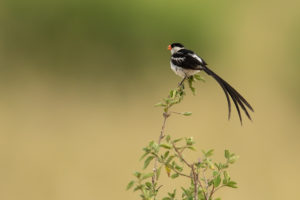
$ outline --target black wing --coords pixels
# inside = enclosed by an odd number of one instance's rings
[[[179,66],[185,69],[190,69],[199,70],[203,69],[202,67],[207,65],[205,61],[201,58],[197,56],[194,52],[186,49],[182,49],[172,55],[171,57],[171,61],[174,65]]]

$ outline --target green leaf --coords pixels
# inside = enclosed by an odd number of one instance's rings
[[[151,173],[144,174],[142,177],[142,180],[152,177],[154,175],[152,171]]]
[[[175,198],[176,194],[176,189],[174,189],[173,193],[168,193],[169,197],[173,200]]]
[[[145,184],[149,189],[152,188],[152,184],[150,182],[146,182]]]
[[[214,149],[211,149],[207,152],[206,152],[205,156],[208,157],[212,156],[213,154]]]
[[[169,153],[169,151],[166,151],[164,154],[163,158],[166,159],[168,157]]]
[[[139,160],[141,161],[142,160],[151,152],[145,152],[141,157]]]
[[[202,149],[202,153],[203,153],[205,157],[209,157],[213,155],[213,151],[215,150],[211,149],[210,150],[206,152],[203,150]]]
[[[139,172],[135,172],[134,175],[135,177],[140,178],[141,177],[141,173]]]
[[[221,170],[221,168],[222,164],[220,163],[221,164],[214,163],[214,165],[218,168],[216,169]]]
[[[226,186],[233,188],[237,188],[237,183],[233,181],[231,181],[227,183]]]
[[[154,105],[156,107],[161,107],[159,106],[164,107],[167,105],[161,102],[159,102]]]
[[[217,171],[213,171],[213,177],[216,177],[219,173]]]
[[[156,142],[152,141],[149,143],[149,147],[152,149],[156,152],[158,152],[159,148],[159,146]]]
[[[170,135],[167,135],[166,137],[166,141],[169,142],[171,138]]]
[[[233,156],[232,155],[228,161],[230,164],[234,164],[239,157],[234,155]]]
[[[167,144],[160,144],[160,147],[162,147],[166,149],[171,149],[171,146]]]
[[[175,98],[177,93],[178,92],[174,89],[175,90],[171,90],[171,98]]]
[[[133,186],[135,182],[134,181],[130,181],[127,186],[126,189],[127,190],[128,190]]]
[[[190,76],[188,80],[189,86],[189,87],[191,90],[194,96],[195,94],[195,88],[193,86],[194,78],[192,75],[191,78]]]
[[[153,147],[151,146],[153,146],[155,142],[153,141],[154,140],[150,141],[148,146],[151,148]]]
[[[182,140],[184,138],[180,138],[173,140],[173,143],[176,143]]]
[[[178,175],[180,174],[174,173],[176,174],[171,175],[171,178],[174,179],[180,176]]]
[[[228,171],[224,171],[223,173],[224,175],[223,184],[226,185],[227,185],[230,180],[230,178],[227,172]]]
[[[192,146],[188,146],[187,148],[191,150],[196,151],[196,149]]]
[[[230,154],[229,150],[225,150],[225,158],[228,159],[230,158]]]
[[[170,170],[169,166],[165,165],[166,172],[168,176],[169,177],[170,177],[171,169]]]
[[[191,116],[192,114],[192,112],[186,112],[182,113],[184,116]]]
[[[171,200],[171,198],[169,197],[165,197],[161,200]]]
[[[183,167],[180,166],[176,164],[175,167],[175,169],[179,171],[180,172],[181,172],[183,171]]]
[[[198,74],[195,74],[194,77],[197,81],[198,80],[205,82],[205,79]]]
[[[175,156],[172,155],[171,157],[170,155],[166,162],[166,164],[169,164],[171,161]]]
[[[147,167],[153,159],[154,157],[155,156],[150,156],[145,160],[144,165],[144,169],[148,168]]]
[[[157,171],[156,178],[157,179],[159,179],[161,172],[161,170],[162,166],[160,166]]]
[[[139,185],[134,188],[134,192],[138,190],[142,189],[143,186],[141,185]]]
[[[193,145],[195,143],[193,137],[188,137],[190,138],[186,138],[186,145]]]
[[[215,177],[213,183],[215,188],[219,186],[221,182],[221,178],[219,174],[216,178]]]

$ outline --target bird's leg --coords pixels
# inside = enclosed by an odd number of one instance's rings
[[[178,87],[182,86],[187,77],[187,75],[185,75],[181,82],[178,84]]]

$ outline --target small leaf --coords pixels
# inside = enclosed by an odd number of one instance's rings
[[[232,155],[228,161],[230,164],[234,164],[239,157],[234,155],[233,156]]]
[[[170,135],[167,135],[166,137],[166,141],[169,142],[171,138]]]
[[[164,107],[167,105],[161,102],[159,102],[154,105],[156,107],[161,107],[159,106]]]
[[[171,157],[170,155],[166,162],[166,164],[169,164],[171,161],[175,156],[172,155]]]
[[[179,175],[179,174],[176,173],[172,175],[171,178],[174,179],[180,176]]]
[[[162,166],[160,166],[157,171],[156,178],[158,180],[161,173],[161,170]]]
[[[198,80],[205,82],[205,79],[198,74],[195,74],[194,77],[197,81]]]
[[[148,168],[147,167],[153,159],[154,157],[155,156],[150,156],[145,160],[144,165],[144,169]]]
[[[150,182],[146,182],[145,184],[149,189],[152,188],[152,184]]]
[[[184,171],[182,170],[184,169],[180,166],[176,164],[175,166],[175,170],[176,169],[180,172]]]
[[[151,173],[145,174],[142,176],[142,180],[152,177],[154,175],[152,171]]]
[[[227,172],[228,171],[224,171],[223,173],[224,175],[223,184],[226,185],[227,185],[230,180],[230,178]]]
[[[188,146],[187,148],[191,150],[196,151],[196,149],[192,146]]]
[[[193,137],[188,137],[190,138],[186,138],[186,145],[193,145],[195,143]]]
[[[233,181],[231,181],[227,183],[226,186],[234,188],[237,188],[237,183]]]
[[[219,173],[217,171],[213,171],[213,177],[216,177]]]
[[[135,182],[134,181],[130,181],[127,186],[126,189],[127,190],[128,190],[133,186]]]
[[[221,170],[221,165],[223,164],[219,163],[221,164],[214,163],[214,165],[218,168],[216,169]]]
[[[139,185],[134,188],[134,192],[140,189],[142,189],[142,185]]]
[[[230,152],[227,150],[225,150],[225,158],[228,159],[230,158]]]
[[[219,186],[221,182],[221,178],[219,174],[216,178],[215,177],[213,183],[215,188]]]
[[[184,138],[181,138],[173,140],[173,143],[176,143],[182,140]]]
[[[182,113],[184,116],[188,116],[192,115],[192,112],[186,112]]]
[[[141,161],[142,160],[151,152],[145,152],[141,157],[139,160]]]
[[[141,174],[140,172],[135,172],[134,175],[135,176],[138,178],[140,178]]]
[[[211,149],[207,152],[206,152],[205,156],[208,157],[212,156],[213,155],[213,151],[215,150]]]
[[[177,93],[177,91],[175,89],[171,91],[171,98],[175,98],[175,97]]]
[[[165,159],[168,157],[169,153],[169,151],[166,151],[163,157]]]
[[[171,170],[166,164],[165,166],[166,172],[168,176],[169,178],[170,176]]]
[[[167,144],[160,144],[160,147],[162,147],[166,149],[171,149],[171,146]]]

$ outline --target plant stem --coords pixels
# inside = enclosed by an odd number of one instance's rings
[[[195,164],[191,165],[192,172],[193,176],[194,188],[194,199],[197,200],[198,200],[198,175],[195,170],[194,165]]]
[[[167,119],[170,115],[169,113],[165,112],[164,111],[163,116],[164,118],[162,127],[160,133],[160,135],[158,141],[158,145],[160,145],[161,141],[164,137],[165,135],[164,133]],[[158,158],[156,158],[154,162],[153,173],[152,180],[152,184],[155,191],[155,184],[157,180],[157,166]],[[154,198],[155,200],[155,197]]]
[[[176,144],[172,143],[174,149],[180,158],[188,167],[192,168],[192,165],[187,162],[183,157],[181,153],[175,145]]]

